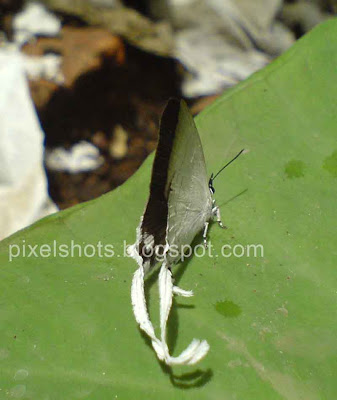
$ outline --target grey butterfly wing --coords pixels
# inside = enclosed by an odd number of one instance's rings
[[[155,264],[156,260],[154,253],[150,251],[151,256],[146,257],[146,246],[150,250],[159,245],[172,244],[179,246],[191,243],[196,234],[203,228],[204,224],[210,217],[212,201],[208,186],[208,181],[201,141],[192,116],[185,102],[174,99],[170,99],[164,111],[160,125],[159,140],[153,165],[149,199],[139,227],[139,237],[137,241],[138,253],[143,259],[143,263],[150,267]]]
[[[166,239],[168,244],[178,246],[179,249],[182,245],[191,243],[198,232],[202,230],[206,221],[210,220],[212,213],[212,199],[208,184],[208,180],[204,156],[199,135],[192,116],[185,102],[180,100],[179,115],[169,165],[166,187],[165,189],[168,196],[168,222]]]
[[[152,173],[150,187],[150,193],[146,208],[140,224],[138,228],[137,248],[138,254],[143,258],[143,264],[147,264],[150,267],[156,263],[156,259],[155,255],[149,256],[144,255],[147,246],[152,249],[159,245],[165,246],[166,242],[166,237],[168,218],[168,198],[167,183],[171,161],[172,151],[176,137],[176,129],[179,124],[180,101],[175,99],[170,99],[164,111],[160,122],[159,139],[152,169]]]

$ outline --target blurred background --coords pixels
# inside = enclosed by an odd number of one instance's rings
[[[337,0],[113,0],[48,0],[42,1],[0,0],[0,239],[51,213],[97,197],[119,186],[137,170],[147,156],[156,146],[160,116],[169,97],[184,97],[195,115],[225,91],[267,64],[282,53],[304,34],[325,19],[333,17],[337,9]]]

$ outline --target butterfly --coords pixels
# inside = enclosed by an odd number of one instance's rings
[[[197,234],[202,230],[205,246],[207,246],[207,233],[210,219],[216,218],[222,228],[220,212],[213,197],[215,191],[213,185],[214,179],[224,168],[215,175],[208,179],[201,141],[192,116],[185,102],[177,99],[170,99],[163,113],[160,124],[159,140],[153,164],[149,198],[143,215],[138,226],[136,242],[129,250],[131,256],[137,261],[138,267],[133,277],[131,292],[132,305],[135,318],[140,327],[150,338],[154,349],[159,359],[169,365],[187,364],[191,365],[196,363],[206,355],[209,349],[209,344],[204,340],[193,339],[189,346],[178,356],[174,357],[170,355],[166,338],[166,327],[172,303],[173,294],[188,297],[192,296],[193,292],[174,286],[171,268],[181,257],[183,246],[190,245]],[[158,261],[160,254],[162,262],[159,277],[160,311],[160,326],[161,334],[159,339],[156,335],[147,310],[144,288],[144,280],[146,275]]]

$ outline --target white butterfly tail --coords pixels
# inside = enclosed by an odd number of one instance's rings
[[[152,341],[152,345],[157,355],[160,360],[164,360],[165,354],[161,341],[156,337],[153,326],[150,320],[146,305],[146,301],[144,289],[144,270],[141,265],[134,274],[132,283],[131,292],[131,297],[134,315],[137,322],[142,330],[150,337]]]
[[[179,356],[175,357],[170,356],[166,338],[166,333],[167,323],[172,304],[172,298],[174,293],[182,296],[189,297],[193,295],[193,291],[186,291],[173,285],[172,275],[165,262],[162,265],[159,277],[160,309],[160,317],[161,341],[156,337],[152,323],[151,323],[147,309],[144,287],[144,269],[141,265],[134,274],[132,284],[131,295],[133,310],[136,320],[142,330],[149,336],[152,341],[152,345],[159,359],[163,361],[168,365],[182,365],[180,364],[190,365],[195,364],[205,356],[209,350],[209,346],[207,342],[194,339],[190,344]]]
[[[166,339],[166,333],[167,323],[172,303],[173,293],[180,294],[183,296],[188,297],[193,295],[193,291],[186,291],[173,286],[172,273],[168,268],[166,262],[163,262],[160,272],[159,277],[160,310],[161,341],[163,345],[166,365],[179,365],[184,364],[191,365],[196,363],[206,355],[209,349],[209,346],[207,342],[194,339],[190,344],[179,356],[175,357],[170,356]]]
[[[173,286],[173,294],[182,296],[183,297],[189,297],[193,296],[193,291],[190,291],[184,290],[176,286]]]

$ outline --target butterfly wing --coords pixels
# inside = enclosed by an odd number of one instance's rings
[[[179,246],[191,243],[196,234],[203,228],[205,222],[211,217],[212,199],[209,191],[206,167],[200,138],[192,116],[184,100],[170,99],[166,107],[161,120],[158,146],[153,165],[149,199],[139,227],[138,248],[138,253],[142,256],[144,265],[152,266],[155,262],[155,257],[151,251],[158,245],[173,244]],[[152,256],[146,257],[147,249]]]
[[[146,256],[147,250],[152,250],[159,245],[165,246],[166,242],[166,235],[168,219],[168,199],[167,182],[169,174],[173,145],[176,139],[176,129],[179,124],[179,118],[180,102],[175,99],[170,99],[163,113],[160,124],[159,139],[152,169],[152,173],[150,187],[150,193],[144,214],[139,225],[136,244],[138,253],[141,257],[146,270],[156,263],[156,255]]]
[[[205,161],[200,138],[192,116],[185,102],[183,100],[174,102],[178,115],[178,123],[176,127],[174,140],[170,160],[165,192],[168,198],[168,223],[166,240],[169,245],[175,245],[180,249],[182,245],[190,244],[198,232],[202,230],[206,221],[210,220],[212,213],[212,199],[209,188]]]

